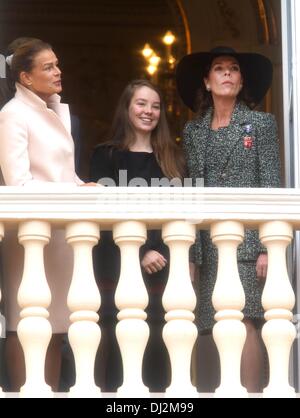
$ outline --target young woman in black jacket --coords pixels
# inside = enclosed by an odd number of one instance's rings
[[[109,137],[107,142],[98,146],[94,151],[91,161],[90,180],[110,186],[149,186],[157,184],[158,180],[166,179],[166,185],[169,180],[176,178],[182,179],[184,175],[184,159],[177,144],[171,139],[164,106],[161,94],[157,88],[146,80],[137,80],[130,83],[125,89],[119,101]],[[150,297],[147,311],[150,330],[150,339],[145,353],[143,374],[145,383],[149,388],[151,392],[161,392],[165,390],[170,380],[168,353],[162,339],[162,334],[164,311],[161,300],[168,276],[169,252],[162,239],[160,230],[149,230],[147,243],[142,247],[140,255],[142,271]],[[114,302],[114,296],[120,272],[120,256],[118,247],[114,244],[111,232],[102,232],[100,244],[94,249],[94,266],[102,297],[102,304],[100,316],[102,330],[109,336],[103,340],[110,344],[109,350],[102,341],[102,354],[106,353],[111,358],[102,359],[101,368],[105,362],[105,375],[100,383],[102,390],[113,391],[121,384],[121,360],[114,333],[117,312]]]

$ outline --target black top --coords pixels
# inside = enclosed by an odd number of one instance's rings
[[[90,181],[97,182],[101,179],[108,178],[114,181],[117,186],[128,186],[131,180],[135,178],[143,178],[150,187],[152,178],[160,179],[165,177],[155,157],[154,153],[125,151],[118,150],[108,146],[100,145],[95,150],[92,156],[90,170]],[[120,257],[119,248],[113,243],[112,232],[102,231],[100,243],[94,250],[94,262],[95,274],[102,289],[113,288],[115,287],[120,274]],[[141,247],[140,256],[141,259],[147,251],[152,249],[157,251],[169,261],[169,252],[168,247],[163,243],[160,230],[149,230],[146,244]],[[156,293],[161,293],[166,283],[168,275],[168,264],[162,271],[149,275],[143,271],[143,274],[148,291]],[[127,181],[124,185],[126,178],[120,179],[120,170],[126,170]]]
[[[151,178],[161,178],[165,177],[155,157],[154,153],[142,152],[134,152],[127,150],[121,151],[108,146],[101,145],[96,148],[92,157],[90,176],[91,180],[96,182],[102,178],[109,178],[113,179],[117,186],[128,186],[130,181],[135,178],[141,178],[145,180],[150,187],[151,185]],[[120,182],[119,173],[122,170],[126,170],[128,182],[124,185],[124,180]]]

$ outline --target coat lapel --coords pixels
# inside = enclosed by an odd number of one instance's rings
[[[209,109],[203,118],[195,123],[195,133],[194,138],[195,138],[194,142],[194,146],[195,156],[197,160],[197,164],[196,165],[198,170],[199,170],[198,174],[200,178],[204,178],[205,164],[205,160],[206,148],[210,135],[210,131],[212,116],[212,109]]]
[[[49,112],[49,109],[54,112],[58,126],[61,126],[71,139],[71,122],[70,118],[69,105],[60,103],[60,96],[56,94],[52,95],[47,103],[32,92],[28,89],[21,85],[20,83],[16,83],[16,98],[17,98],[31,107],[35,108],[40,112]]]
[[[251,124],[251,112],[249,108],[244,104],[238,103],[235,107],[227,133],[229,141],[228,142],[227,152],[224,153],[223,158],[223,164],[222,173],[226,169],[230,160],[234,154],[235,148],[243,144],[243,139],[245,135],[245,125]]]
[[[228,133],[230,140],[226,153],[224,153],[224,169],[226,168],[235,149],[239,144],[243,142],[243,138],[245,135],[245,124],[252,124],[251,114],[251,110],[245,105],[239,102],[235,107],[229,127]],[[193,138],[194,138],[193,144],[196,160],[197,158],[197,176],[204,177],[206,153],[206,149],[210,136],[211,125],[213,112],[213,108],[210,108],[202,119],[195,121]]]
[[[57,115],[64,126],[69,135],[70,133],[71,135],[71,120],[69,108],[68,104],[62,103],[58,103],[51,107]]]
[[[229,127],[228,133],[230,136],[230,144],[228,148],[227,156],[231,156],[235,147],[242,141],[245,134],[245,125],[251,123],[251,113],[249,109],[245,105],[241,104],[237,104],[232,115],[231,121]]]

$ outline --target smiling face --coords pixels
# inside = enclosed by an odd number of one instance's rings
[[[141,134],[150,134],[157,127],[160,117],[161,107],[160,98],[158,93],[148,87],[144,86],[137,89],[136,90],[130,102],[128,111],[129,119],[132,125],[133,129],[137,132]]]
[[[62,91],[61,76],[61,72],[58,66],[58,61],[56,56],[54,52],[50,49],[45,49],[37,54],[34,59],[33,66],[30,72],[22,72],[20,75],[20,82],[26,87],[43,99],[45,100],[55,93],[59,93]]]
[[[239,63],[234,57],[226,56],[221,56],[214,59],[208,74],[208,77],[204,79],[205,86],[212,94],[213,98],[219,97],[228,98],[236,98],[240,92],[243,86],[243,80],[241,72]]]

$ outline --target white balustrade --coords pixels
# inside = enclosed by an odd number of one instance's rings
[[[139,248],[146,242],[147,234],[145,223],[140,222],[131,221],[127,222],[121,222],[114,225],[113,232],[115,243],[119,246],[121,255],[121,272],[115,296],[116,305],[120,311],[118,315],[119,322],[116,328],[117,339],[119,344],[123,362],[123,384],[118,391],[119,396],[126,397],[145,397],[149,396],[149,389],[143,384],[142,375],[142,368],[143,358],[149,335],[149,326],[145,321],[147,317],[145,310],[148,304],[148,294],[142,277],[139,254]]]
[[[25,384],[21,389],[21,397],[47,397],[52,396],[51,388],[45,383],[45,361],[47,350],[52,334],[51,326],[48,320],[49,315],[48,308],[51,302],[51,295],[45,273],[43,252],[45,245],[49,243],[51,232],[50,224],[48,222],[36,221],[28,221],[20,224],[18,233],[19,241],[24,247],[25,252],[24,265],[24,270],[21,284],[18,294],[18,302],[21,309],[21,320],[17,329],[18,336],[24,352],[26,369],[26,380]]]
[[[69,330],[69,340],[74,354],[76,370],[76,383],[70,391],[70,397],[95,397],[100,396],[100,389],[96,386],[94,376],[95,359],[101,338],[101,331],[98,325],[99,317],[97,313],[100,308],[101,302],[100,294],[94,277],[92,257],[92,248],[98,243],[99,237],[99,224],[92,222],[82,222],[69,223],[66,228],[66,238],[68,243],[72,246],[74,254],[74,265],[72,281],[68,296],[68,304],[69,308],[72,313],[70,317],[72,324]]]
[[[286,248],[291,243],[293,236],[293,226],[286,222],[275,222],[263,223],[260,228],[260,234],[261,242],[267,247],[268,253],[268,269],[267,278],[263,294],[262,301],[263,306],[266,312],[265,315],[266,323],[263,328],[262,335],[268,352],[270,368],[270,379],[268,387],[264,391],[264,397],[295,397],[295,389],[289,385],[289,361],[292,344],[296,336],[296,330],[292,323],[293,315],[292,311],[295,304],[295,296],[288,275],[286,261]]]
[[[242,323],[243,317],[242,311],[245,305],[245,296],[239,275],[237,261],[237,248],[242,243],[244,235],[244,228],[242,224],[238,222],[228,221],[214,223],[211,228],[211,236],[213,243],[218,247],[218,268],[217,279],[213,295],[213,305],[216,311],[215,318],[217,322],[213,329],[213,336],[219,352],[221,368],[221,383],[215,394],[216,397],[246,397],[247,393],[246,389],[242,387],[240,375],[241,359],[242,353],[246,338],[246,329],[244,324]]]
[[[199,396],[192,384],[190,371],[192,350],[197,336],[194,313],[196,298],[189,275],[188,253],[195,236],[195,224],[211,229],[211,238],[219,250],[218,271],[213,297],[217,323],[213,331],[221,362],[221,384],[216,392],[215,397],[248,396],[240,381],[241,356],[246,336],[242,312],[245,302],[244,292],[239,279],[237,263],[237,247],[243,240],[244,226],[260,227],[261,240],[268,250],[268,274],[262,300],[267,321],[263,328],[263,338],[268,352],[270,367],[270,382],[264,393],[265,397],[295,397],[295,391],[289,381],[289,358],[296,331],[292,322],[295,297],[287,273],[286,250],[292,239],[293,231],[300,228],[300,189],[154,188],[62,188],[58,190],[0,187],[0,242],[6,229],[20,222],[19,241],[25,250],[24,271],[18,295],[21,319],[17,331],[25,355],[26,381],[21,390],[21,397],[53,396],[51,389],[45,382],[45,361],[47,349],[52,335],[48,309],[51,302],[51,296],[44,269],[44,246],[49,242],[51,233],[50,223],[67,225],[67,240],[74,250],[74,271],[68,299],[72,324],[68,332],[76,363],[76,383],[69,396],[101,396],[100,389],[96,387],[93,373],[96,353],[101,337],[97,314],[101,301],[92,266],[92,248],[99,240],[99,223],[108,228],[113,225],[114,240],[121,250],[121,272],[115,298],[119,311],[116,331],[123,362],[124,380],[117,396],[132,397],[149,397],[149,391],[142,381],[142,362],[149,335],[146,311],[148,296],[141,272],[139,252],[147,237],[146,224],[163,224],[163,239],[170,249],[170,274],[163,298],[166,322],[163,332],[163,337],[169,353],[172,370],[171,384],[167,391],[167,396],[182,397]]]
[[[169,353],[172,371],[172,379],[171,384],[167,391],[168,396],[177,397],[194,397],[198,395],[196,389],[191,382],[191,358],[194,345],[198,334],[196,326],[193,322],[195,318],[193,312],[196,306],[196,296],[194,291],[189,273],[189,249],[195,240],[195,226],[190,223],[183,221],[167,222],[163,227],[162,234],[165,244],[169,245],[170,253],[170,269],[168,282],[163,297],[163,305],[166,312],[165,318],[167,322],[163,331],[163,338]]]

